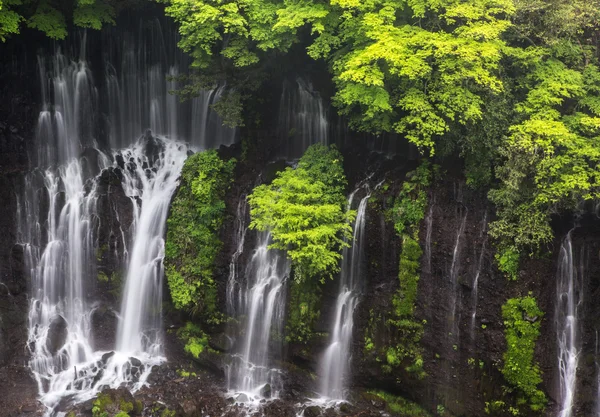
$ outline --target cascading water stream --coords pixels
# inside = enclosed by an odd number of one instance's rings
[[[483,240],[482,241],[475,274],[472,287],[472,298],[473,312],[471,316],[470,331],[471,337],[474,338],[475,336],[475,326],[477,313],[478,293],[478,288],[479,280],[482,270],[485,252],[488,238],[487,229],[487,210],[482,221],[482,226],[479,234],[479,238]]]
[[[450,300],[450,315],[449,319],[450,323],[450,329],[449,334],[454,343],[454,346],[457,346],[460,339],[460,329],[459,325],[460,321],[460,317],[457,317],[457,308],[460,301],[459,283],[458,280],[460,268],[461,243],[461,239],[464,233],[467,221],[468,211],[466,207],[464,207],[460,210],[463,212],[459,228],[457,232],[453,253],[452,263],[449,274],[450,276],[451,289]]]
[[[245,335],[238,353],[233,356],[233,361],[228,372],[228,388],[233,391],[242,393],[245,401],[261,397],[268,384],[271,397],[276,397],[281,387],[280,370],[272,367],[270,357],[274,353],[271,348],[275,343],[271,338],[272,332],[282,335],[285,306],[285,285],[290,272],[290,263],[284,254],[276,250],[269,250],[270,234],[262,231],[258,236],[256,248],[245,270],[245,286],[240,288],[238,312],[245,316]]]
[[[319,93],[314,90],[310,82],[302,78],[298,78],[293,82],[284,82],[279,108],[278,128],[280,137],[283,143],[282,155],[291,160],[301,157],[306,149],[311,145],[317,143],[329,144],[329,124],[325,107]]]
[[[148,353],[152,356],[160,355],[162,351],[160,340],[160,311],[156,310],[162,301],[162,261],[164,257],[164,236],[167,216],[171,198],[178,184],[178,177],[187,155],[187,147],[174,141],[166,140],[162,142],[152,138],[147,138],[129,149],[122,151],[123,159],[129,161],[123,172],[125,194],[131,197],[134,211],[134,238],[121,307],[121,316],[117,336],[117,351],[130,354]]]
[[[236,307],[241,305],[241,292],[239,289],[239,269],[238,260],[243,252],[247,229],[246,224],[246,219],[248,204],[245,195],[241,195],[239,199],[236,212],[234,241],[236,249],[230,260],[229,274],[226,292],[227,312],[232,318],[237,315]]]
[[[560,386],[560,417],[570,417],[574,415],[574,405],[578,363],[581,350],[579,314],[579,309],[582,304],[583,298],[582,288],[585,270],[583,247],[579,259],[579,266],[576,262],[572,240],[572,231],[567,234],[561,246],[558,264],[555,320],[557,337],[558,367]]]
[[[324,397],[345,400],[345,386],[350,364],[350,349],[354,327],[354,312],[359,300],[362,272],[362,265],[364,261],[364,246],[365,224],[367,203],[370,196],[370,191],[367,186],[367,193],[360,201],[357,211],[353,234],[352,244],[350,248],[344,248],[340,276],[340,288],[333,317],[331,329],[331,341],[324,354],[320,366],[322,377],[320,392]],[[355,195],[360,190],[355,190],[348,198],[348,210],[352,205]]]
[[[38,60],[43,106],[38,119],[35,160],[39,168],[25,176],[23,191],[17,200],[18,238],[23,248],[32,286],[30,307],[28,348],[31,354],[30,367],[38,383],[41,400],[51,415],[65,398],[76,403],[92,398],[101,388],[126,385],[134,391],[143,385],[153,365],[164,361],[160,318],[165,226],[169,203],[178,183],[178,176],[189,151],[189,146],[174,139],[189,139],[190,119],[205,119],[204,139],[187,141],[195,148],[204,148],[207,132],[217,135],[209,142],[215,146],[234,139],[236,130],[220,129],[218,117],[211,110],[180,103],[167,93],[176,86],[166,75],[176,75],[181,62],[166,50],[163,36],[168,37],[159,25],[150,25],[152,43],[144,44],[143,29],[137,38],[124,34],[103,40],[105,84],[103,89],[96,88],[86,57],[87,36],[82,36],[78,60],[71,59],[59,49],[50,59],[40,54]],[[123,260],[127,276],[124,289],[115,351],[95,351],[90,322],[97,304],[90,298],[96,279],[97,238],[100,222],[96,206],[100,173],[111,166],[120,178],[125,194],[131,198],[134,220],[129,229],[133,237],[129,243],[119,220],[124,252],[113,257]],[[106,144],[98,145],[96,136],[102,123],[106,123]],[[209,92],[211,105],[224,92],[221,87]],[[138,141],[144,127],[152,127],[169,138],[148,132]],[[97,147],[119,149],[106,154]],[[177,50],[174,37],[171,49]]]

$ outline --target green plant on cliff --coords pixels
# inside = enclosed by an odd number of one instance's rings
[[[195,358],[198,358],[203,351],[208,348],[208,337],[199,326],[190,322],[187,322],[184,327],[180,328],[177,332],[178,337],[184,342],[184,350]]]
[[[540,368],[534,359],[536,342],[540,334],[541,320],[543,313],[537,305],[535,298],[531,294],[526,297],[509,299],[502,307],[502,316],[504,321],[507,350],[503,356],[504,362],[501,370],[506,380],[510,385],[510,390],[515,390],[518,396],[517,407],[521,408],[528,405],[531,410],[539,412],[544,409],[547,401],[546,396],[539,386],[542,381]]]
[[[65,39],[67,35],[67,30],[69,23],[82,28],[99,29],[106,24],[115,24],[115,18],[119,10],[127,6],[130,1],[108,0],[76,0],[72,2],[62,2],[54,0],[0,0],[0,41],[5,41],[8,36],[18,34],[22,25],[39,30],[52,39]]]
[[[347,211],[344,193],[346,186],[342,157],[336,148],[318,144],[310,147],[299,161],[296,168],[287,168],[283,171],[279,172],[271,184],[264,184],[256,187],[248,197],[251,215],[250,227],[262,231],[269,230],[274,241],[269,247],[284,250],[292,261],[295,272],[294,277],[298,280],[331,277],[339,271],[340,249],[349,245],[346,240],[351,238],[351,222],[355,214],[354,211]]]
[[[423,332],[423,323],[417,320],[414,315],[414,311],[418,293],[418,284],[420,273],[420,262],[422,251],[419,242],[419,228],[424,217],[427,204],[427,188],[431,182],[431,170],[430,165],[427,161],[423,161],[416,171],[408,173],[400,191],[391,209],[391,215],[397,235],[402,238],[402,246],[399,263],[399,290],[393,297],[392,301],[394,307],[393,318],[388,321],[393,326],[395,333],[394,342],[387,348],[386,355],[387,365],[392,367],[404,365],[406,370],[420,377],[424,377],[422,353],[419,345]]]
[[[219,233],[224,220],[225,210],[224,196],[232,181],[236,161],[232,159],[228,161],[222,160],[214,149],[192,155],[185,162],[181,175],[181,183],[173,201],[167,223],[167,236],[165,246],[165,272],[173,303],[176,308],[201,316],[209,324],[221,319],[217,306],[217,292],[214,276],[215,259],[222,246]]]
[[[347,240],[351,237],[351,221],[356,213],[347,210],[344,193],[347,185],[344,173],[342,156],[336,148],[319,144],[309,147],[298,163],[296,168],[288,168],[278,173],[272,184],[258,185],[248,197],[251,213],[251,228],[270,231],[273,241],[269,247],[284,250],[292,261],[294,282],[290,286],[290,300],[286,330],[286,341],[305,344],[309,343],[314,335],[313,328],[320,315],[319,306],[321,294],[321,285],[327,277],[331,277],[339,271],[340,252],[342,248],[348,246]]]

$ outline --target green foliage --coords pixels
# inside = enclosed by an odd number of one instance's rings
[[[425,216],[425,211],[427,204],[427,188],[431,182],[431,170],[428,161],[423,161],[416,171],[408,173],[400,191],[394,202],[392,209],[392,217],[397,234],[402,238],[402,248],[399,264],[399,275],[400,287],[398,291],[393,297],[394,315],[388,322],[395,328],[397,344],[387,347],[386,356],[386,363],[393,367],[408,363],[406,370],[414,373],[419,377],[424,377],[423,361],[419,344],[423,333],[423,324],[415,320],[414,311],[418,293],[418,283],[420,276],[420,260],[422,252],[418,239],[420,225]]]
[[[179,329],[177,333],[178,337],[185,343],[184,350],[190,354],[195,358],[198,358],[203,351],[208,347],[208,337],[199,326],[191,322],[187,322],[185,326]]]
[[[52,39],[61,40],[66,38],[68,24],[67,20],[72,19],[73,24],[79,27],[100,30],[104,24],[115,24],[116,11],[119,6],[118,0],[78,0],[70,4],[49,0],[0,0],[0,41],[5,41],[8,35],[19,34],[21,24],[26,23],[27,27],[39,30]]]
[[[261,230],[270,230],[273,241],[269,248],[285,250],[292,261],[295,271],[295,279],[300,280],[317,277],[331,277],[339,271],[340,249],[349,245],[346,241],[352,236],[350,223],[355,215],[354,211],[346,211],[344,193],[346,181],[343,171],[341,154],[334,148],[321,145],[313,145],[306,152],[295,169],[287,168],[278,174],[271,184],[264,184],[256,187],[248,197],[251,211],[251,228]]]
[[[118,397],[118,394],[114,393],[103,393],[99,394],[92,404],[92,417],[130,417],[130,415],[137,415],[141,414],[143,407],[142,403],[139,400],[131,402]]]
[[[418,228],[425,215],[425,211],[427,204],[427,188],[431,181],[431,171],[429,162],[425,161],[413,172],[407,173],[405,181],[399,194],[395,200],[391,213],[392,220],[396,231],[400,237],[406,232],[418,238]]]
[[[528,404],[532,411],[542,411],[545,407],[547,400],[544,392],[537,387],[542,381],[538,364],[534,360],[534,354],[536,342],[540,334],[540,323],[543,313],[537,305],[535,298],[530,295],[526,297],[509,299],[502,307],[502,316],[504,321],[507,350],[504,355],[504,364],[501,370],[506,380],[517,393],[519,397],[516,405],[523,405]]]
[[[573,209],[579,201],[598,198],[600,153],[596,140],[600,135],[600,85],[597,35],[600,17],[600,0],[440,0],[436,1],[340,0],[326,2],[259,0],[236,1],[230,0],[161,0],[167,3],[167,13],[180,23],[181,47],[193,54],[197,68],[225,67],[240,80],[250,79],[249,75],[277,53],[288,53],[295,44],[301,44],[311,58],[326,61],[335,87],[333,103],[354,129],[374,133],[397,132],[426,152],[459,155],[464,159],[467,184],[473,188],[495,186],[489,196],[498,209],[497,218],[489,227],[501,252],[511,245],[519,253],[534,253],[554,237],[548,220],[553,213]],[[235,89],[243,97],[245,86],[239,82]]]
[[[372,395],[385,402],[387,411],[396,415],[407,417],[430,417],[430,414],[415,403],[409,401],[402,397],[393,395],[384,391],[369,391],[368,394]]]
[[[192,155],[186,161],[182,170],[180,186],[173,201],[167,223],[167,236],[165,246],[165,272],[175,308],[184,310],[202,316],[207,323],[215,323],[221,319],[217,307],[217,291],[213,276],[216,256],[223,245],[218,235],[224,220],[225,210],[224,198],[233,178],[235,160],[223,161],[214,149]]]
[[[517,280],[518,276],[518,272],[520,255],[516,248],[512,247],[509,247],[499,253],[496,253],[495,257],[497,261],[499,270],[503,272],[510,280]]]
[[[314,334],[313,329],[320,316],[321,287],[318,281],[312,280],[293,280],[290,284],[290,297],[288,310],[289,310],[286,326],[286,341],[290,342],[306,344],[310,342]]]
[[[511,0],[474,0],[466,4],[450,0],[426,2],[376,0],[367,2],[341,0],[322,3],[299,0],[286,1],[256,0],[242,2],[209,0],[161,0],[168,4],[167,13],[180,23],[181,47],[194,56],[194,67],[207,68],[223,58],[238,69],[255,66],[269,51],[288,52],[293,44],[306,39],[301,33],[309,31],[312,35],[305,47],[310,58],[327,60],[337,89],[333,102],[356,129],[377,132],[395,132],[403,134],[414,143],[433,152],[434,140],[446,134],[454,124],[465,125],[481,120],[485,94],[501,92],[503,86],[498,76],[503,44],[501,36],[510,25],[508,18],[516,11]]]

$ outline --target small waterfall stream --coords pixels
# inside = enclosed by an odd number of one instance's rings
[[[321,97],[313,88],[312,84],[304,78],[297,78],[292,82],[284,82],[282,93],[279,105],[278,130],[283,143],[282,155],[290,160],[299,158],[310,145],[317,143],[329,144],[329,124],[326,110]]]
[[[475,257],[478,259],[472,287],[472,300],[473,312],[471,316],[470,330],[471,338],[474,339],[475,335],[475,328],[477,312],[478,296],[478,289],[479,279],[482,271],[488,238],[487,227],[488,220],[487,219],[488,214],[486,210],[483,218],[479,236],[482,241],[479,254],[480,255]]]
[[[557,337],[558,367],[560,386],[560,417],[570,417],[574,415],[575,392],[577,377],[577,369],[581,348],[581,334],[579,309],[583,301],[583,293],[582,293],[585,270],[584,248],[581,248],[581,252],[578,256],[573,248],[572,231],[567,234],[561,246],[558,263],[556,295],[556,301],[555,320]]]
[[[258,234],[256,246],[244,273],[245,285],[239,287],[239,304],[236,310],[245,318],[243,327],[245,334],[228,372],[228,389],[242,394],[237,397],[240,402],[258,400],[264,396],[276,397],[281,387],[280,370],[272,366],[269,355],[278,353],[271,350],[282,342],[275,342],[271,336],[275,333],[280,339],[282,334],[285,309],[285,285],[290,273],[290,262],[282,252],[275,250],[269,250],[270,235],[267,231]],[[265,390],[269,390],[268,396]]]
[[[364,244],[366,211],[368,200],[371,194],[369,188],[365,186],[367,193],[360,201],[354,226],[352,243],[350,248],[344,248],[342,262],[339,291],[334,312],[332,318],[330,335],[331,335],[330,343],[326,350],[320,363],[321,379],[320,393],[325,397],[333,399],[345,399],[346,380],[349,372],[352,338],[354,327],[354,311],[359,300],[364,258]],[[355,195],[362,187],[350,194],[348,201],[348,210],[352,207]]]

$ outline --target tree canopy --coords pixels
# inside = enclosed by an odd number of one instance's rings
[[[600,34],[600,0],[158,0],[179,26],[181,48],[193,57],[192,68],[205,77],[227,68],[227,76],[254,72],[269,59],[304,48],[307,56],[326,63],[335,89],[332,102],[354,130],[373,133],[394,132],[416,145],[425,155],[460,155],[465,162],[467,182],[473,186],[490,188],[489,198],[498,208],[498,219],[491,224],[491,231],[503,253],[535,252],[552,238],[550,219],[553,213],[573,209],[583,200],[597,199],[599,187],[598,166],[600,159],[600,72],[598,61]],[[0,0],[0,39],[15,33],[24,25],[36,28],[57,39],[65,37],[67,24],[96,28],[111,22],[124,2],[113,0],[76,0],[68,11],[62,2],[51,0]],[[230,84],[235,94],[226,94],[231,123],[241,122],[239,105],[257,85],[242,76],[243,82]],[[194,85],[183,92],[193,94]]]

